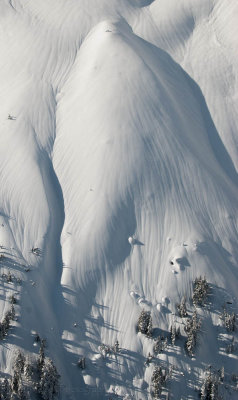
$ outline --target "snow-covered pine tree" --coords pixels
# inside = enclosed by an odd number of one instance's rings
[[[138,332],[140,332],[147,335],[147,336],[151,336],[153,331],[152,323],[152,319],[150,311],[146,311],[143,309],[139,317],[137,325]]]
[[[10,271],[8,271],[7,278],[7,282],[10,283],[14,280],[13,279],[12,280],[13,276]]]
[[[13,366],[13,376],[11,380],[11,388],[13,393],[17,394],[20,399],[23,400],[25,399],[21,375],[22,374],[24,370],[25,358],[23,354],[22,354],[20,350],[18,350]],[[20,391],[21,397],[19,397],[19,389]]]
[[[231,313],[231,314],[224,308],[222,316],[223,322],[224,320],[224,324],[228,332],[231,332],[235,330],[236,320],[236,316],[234,312]]]
[[[202,385],[200,394],[201,398],[201,400],[217,400],[218,398],[218,389],[219,385],[218,380],[216,375],[211,372],[211,368],[207,374],[206,374]]]
[[[2,382],[1,380],[1,393],[0,391],[1,395],[1,400],[10,400],[11,398],[11,388],[9,382],[10,381],[6,378],[4,378]]]
[[[113,351],[116,353],[118,353],[120,349],[119,348],[119,343],[117,339],[113,347]]]
[[[25,358],[25,357],[19,349],[17,352],[17,353],[13,366],[13,371],[20,375],[24,372]]]
[[[6,336],[10,327],[11,314],[9,310],[5,315],[4,317],[1,326],[2,324],[2,329],[3,337]]]
[[[236,348],[235,337],[233,336],[230,343],[229,342],[226,348],[226,353],[229,354],[234,352]]]
[[[151,382],[152,390],[152,395],[154,399],[159,399],[161,394],[162,388],[164,382],[164,378],[163,374],[162,369],[160,366],[156,366],[152,374]]]
[[[26,379],[28,380],[32,377],[33,373],[33,367],[29,359],[26,359],[25,361],[24,368],[24,372],[23,372]]]
[[[158,354],[162,352],[167,346],[168,341],[167,338],[166,338],[159,336],[158,336],[153,347],[153,350],[155,354]]]
[[[225,370],[223,365],[219,371],[219,378],[220,382],[223,382],[225,377]]]
[[[189,355],[192,356],[194,352],[196,346],[197,340],[197,332],[199,331],[201,324],[201,323],[197,316],[197,312],[195,310],[192,316],[192,318],[187,320],[186,324],[184,329],[187,334],[187,339],[185,343],[185,347]]]
[[[13,302],[11,305],[10,313],[11,315],[10,316],[11,320],[14,320],[15,318],[15,310]]]
[[[152,356],[150,352],[149,352],[145,362],[144,364],[145,366],[149,366],[149,365],[153,360],[154,357]]]
[[[187,297],[183,296],[181,301],[180,304],[177,304],[177,308],[179,316],[182,318],[186,317],[188,315],[186,305],[186,298]]]
[[[44,364],[45,356],[45,351],[44,353],[45,346],[45,342],[46,341],[42,340],[41,341],[39,352],[39,356],[37,362],[37,368],[39,373],[41,374],[42,369]]]
[[[41,377],[38,388],[38,392],[39,392],[43,400],[52,400],[59,390],[59,380],[60,376],[57,371],[57,370],[51,359],[47,358],[45,358],[41,373]]]
[[[17,392],[18,394],[19,383],[21,379],[21,375],[20,375],[15,371],[14,370],[13,375],[11,379],[11,391],[16,394]]]
[[[103,358],[106,358],[111,352],[111,347],[102,343],[98,348],[100,353],[102,354]]]
[[[0,340],[3,340],[5,332],[4,326],[3,325],[1,321],[0,324]]]
[[[180,327],[177,328],[175,324],[172,324],[170,328],[170,336],[172,345],[174,345],[177,338],[179,338],[180,334]]]
[[[23,384],[22,379],[20,379],[18,386],[18,393],[17,391],[18,400],[27,400],[29,398],[27,394],[26,390]]]
[[[203,279],[200,275],[200,277],[195,279],[193,287],[193,297],[192,295],[193,304],[196,306],[204,306],[207,296],[209,292],[209,285],[205,277]]]

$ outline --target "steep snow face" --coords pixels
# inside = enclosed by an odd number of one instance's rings
[[[237,23],[238,7],[237,3],[229,0],[221,1],[196,0],[192,2],[188,1],[177,2],[176,0],[165,1],[157,0],[152,3],[149,8],[144,8],[133,24],[134,31],[173,56],[199,85],[204,95],[211,114],[220,136],[236,168],[238,164],[237,149],[237,74],[238,56],[235,50],[237,43]]]
[[[225,336],[217,316],[226,301],[233,302],[232,309],[237,310],[237,205],[236,94],[234,38],[235,23],[228,29],[226,20],[237,12],[235,3],[199,1],[129,1],[69,1],[1,2],[0,7],[0,83],[1,87],[0,158],[0,216],[1,272],[10,271],[23,280],[22,285],[14,278],[12,283],[3,278],[0,304],[3,315],[8,308],[9,294],[16,293],[18,300],[17,311],[20,317],[8,338],[9,348],[1,347],[1,369],[10,374],[15,345],[30,353],[38,351],[33,345],[32,330],[47,338],[49,356],[54,358],[61,375],[62,399],[105,398],[107,392],[121,397],[128,395],[145,399],[150,397],[150,383],[153,366],[160,361],[165,365],[174,364],[181,373],[170,385],[175,400],[185,396],[197,397],[193,387],[199,384],[200,374],[206,364],[224,365],[228,374],[234,372],[237,354],[231,359],[224,351]],[[151,312],[156,334],[168,332],[171,324],[177,322],[183,330],[183,322],[176,314],[176,305],[183,296],[191,297],[193,279],[204,274],[213,287],[210,308],[199,310],[207,335],[207,343],[202,336],[196,359],[191,360],[180,347],[171,347],[146,369],[144,363],[149,352],[153,353],[153,340],[136,332],[136,323],[142,308]],[[117,339],[122,350],[119,356],[106,360],[100,357],[98,347],[103,343],[113,345]],[[82,373],[77,368],[78,357],[86,356],[86,370]],[[223,46],[214,45],[214,34]]]

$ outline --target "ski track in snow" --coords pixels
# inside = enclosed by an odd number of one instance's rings
[[[220,368],[223,364],[227,373],[237,372],[237,353],[233,358],[221,351],[224,341],[218,315],[224,303],[232,299],[234,310],[237,305],[237,164],[237,84],[236,19],[238,8],[235,1],[176,0],[64,1],[13,1],[1,0],[0,5],[0,185],[0,226],[1,274],[10,270],[23,281],[21,285],[1,281],[0,304],[1,316],[9,309],[9,295],[14,292],[19,300],[16,309],[19,316],[6,342],[0,349],[1,371],[10,374],[16,346],[30,353],[34,352],[32,330],[47,338],[47,354],[54,359],[61,376],[61,399],[103,399],[109,394],[122,398],[127,394],[139,399],[149,399],[149,386],[153,367],[143,367],[148,353],[153,351],[153,341],[136,333],[136,323],[142,308],[151,311],[154,326],[165,332],[176,319],[176,304],[183,295],[191,296],[193,278],[204,274],[212,285],[213,303],[205,311],[199,310],[204,326],[196,359],[190,360],[178,346],[160,354],[161,365],[172,364],[185,375],[177,375],[171,385],[176,398],[196,398],[195,385],[199,387],[199,376],[206,362]],[[98,346],[102,343],[113,345],[117,338],[122,349],[120,356],[107,361],[98,358]],[[82,372],[76,367],[80,356],[86,356],[87,369]],[[32,247],[40,248],[42,252],[39,257],[31,252]],[[29,265],[30,272],[23,271]]]

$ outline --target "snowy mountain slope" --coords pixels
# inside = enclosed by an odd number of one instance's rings
[[[205,97],[214,122],[225,146],[228,150],[234,164],[237,169],[237,141],[236,137],[237,125],[236,101],[237,85],[236,73],[238,60],[236,51],[237,35],[237,19],[238,7],[236,2],[228,1],[188,1],[178,2],[172,1],[154,1],[149,8],[143,9],[141,15],[132,26],[135,32],[154,44],[167,51],[173,56],[199,85]]]
[[[46,2],[0,2],[1,92],[1,216],[0,241],[4,258],[0,259],[2,272],[10,271],[23,281],[22,285],[1,280],[1,311],[3,316],[9,306],[9,294],[16,293],[18,298],[17,311],[19,318],[6,340],[8,346],[1,346],[1,367],[3,372],[10,374],[16,346],[29,353],[37,353],[38,347],[33,346],[32,329],[48,340],[47,354],[53,358],[61,375],[61,398],[105,398],[108,392],[122,397],[127,394],[138,398],[150,398],[150,383],[153,365],[145,368],[144,363],[149,352],[153,353],[153,340],[136,333],[136,322],[143,307],[151,312],[154,328],[167,332],[174,321],[183,326],[176,312],[176,304],[183,295],[192,296],[192,280],[201,274],[206,276],[212,287],[212,303],[204,311],[198,310],[203,322],[199,348],[192,360],[185,353],[183,345],[171,346],[157,358],[164,365],[174,364],[177,368],[169,388],[172,398],[196,398],[195,386],[199,386],[205,365],[212,364],[219,368],[224,365],[227,376],[236,371],[237,353],[229,357],[223,349],[227,339],[218,317],[224,303],[232,300],[231,310],[237,310],[236,290],[237,286],[237,208],[236,139],[235,78],[230,78],[229,72],[236,64],[232,31],[225,25],[228,17],[235,14],[235,1],[223,6],[217,0],[212,8],[210,2],[166,2],[158,0],[149,4],[134,2]],[[112,346],[117,338],[123,350],[118,356],[100,359],[98,347],[102,342]],[[86,356],[86,369],[82,371],[76,367],[80,356]],[[219,32],[222,49],[213,44],[214,32]],[[42,252],[39,256],[31,252],[31,247],[39,247]],[[9,112],[17,119],[7,120]],[[29,265],[31,271],[26,273],[24,267]],[[131,245],[127,239],[136,238]]]

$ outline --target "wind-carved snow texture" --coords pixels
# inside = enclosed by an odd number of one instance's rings
[[[169,389],[174,399],[197,397],[196,387],[200,387],[204,365],[224,366],[227,376],[237,372],[237,352],[230,356],[223,350],[227,339],[219,315],[225,302],[232,303],[232,310],[237,310],[237,134],[237,101],[235,17],[238,11],[236,1],[187,1],[73,1],[0,1],[0,105],[0,216],[1,274],[10,271],[23,280],[21,285],[1,280],[1,316],[8,309],[9,295],[15,293],[18,299],[17,310],[18,318],[6,340],[8,346],[0,345],[2,373],[11,374],[15,349],[19,347],[29,354],[38,352],[33,345],[32,330],[47,338],[47,352],[54,360],[61,377],[61,399],[103,399],[110,393],[110,397],[149,399],[153,364],[144,365],[149,352],[153,353],[154,340],[136,332],[136,325],[142,309],[151,312],[155,334],[168,334],[171,324],[183,324],[177,315],[176,306],[185,295],[191,312],[192,283],[196,277],[205,276],[211,287],[212,298],[205,311],[199,310],[203,326],[196,357],[191,359],[186,354],[182,345],[171,346],[155,359],[163,366],[174,365],[177,375],[171,380]],[[121,350],[119,354],[104,357],[98,353],[101,343],[113,346],[117,339]],[[82,371],[76,365],[81,357],[86,357],[86,369]],[[236,392],[228,394],[235,399]]]

